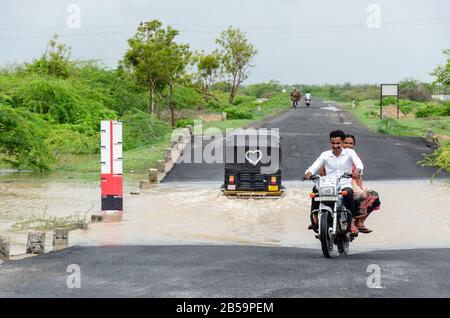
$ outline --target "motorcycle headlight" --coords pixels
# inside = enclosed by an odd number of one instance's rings
[[[335,195],[335,191],[334,187],[329,186],[327,187],[320,187],[320,189],[319,191],[321,196],[333,196]]]

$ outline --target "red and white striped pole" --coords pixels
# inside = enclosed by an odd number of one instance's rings
[[[122,121],[101,121],[101,209],[103,214],[121,214],[123,211],[123,189],[122,174],[123,170],[122,159]]]

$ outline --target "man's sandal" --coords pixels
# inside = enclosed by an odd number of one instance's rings
[[[358,228],[359,232],[366,234],[373,232],[373,230],[369,229],[366,227],[360,227]]]

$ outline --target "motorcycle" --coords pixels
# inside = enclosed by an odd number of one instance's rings
[[[319,209],[311,211],[311,224],[315,224],[314,217],[318,220],[318,224],[312,229],[317,233],[316,238],[320,240],[323,254],[326,258],[337,256],[335,247],[337,247],[337,251],[339,255],[347,255],[349,250],[350,243],[355,238],[351,233],[352,215],[343,203],[343,199],[347,192],[341,190],[340,180],[343,178],[352,178],[351,173],[345,173],[338,178],[334,177],[313,175],[309,178],[316,184],[317,193],[311,191],[310,196],[313,200],[320,202]]]
[[[311,99],[305,99],[305,103],[306,107],[309,107],[311,103]]]

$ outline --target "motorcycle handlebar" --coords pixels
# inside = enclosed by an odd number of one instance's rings
[[[303,176],[302,181],[310,180],[314,181],[320,179],[321,176],[319,175],[311,175],[309,179],[305,179]],[[339,179],[344,178],[352,178],[352,173],[347,172],[343,174],[339,177]]]

